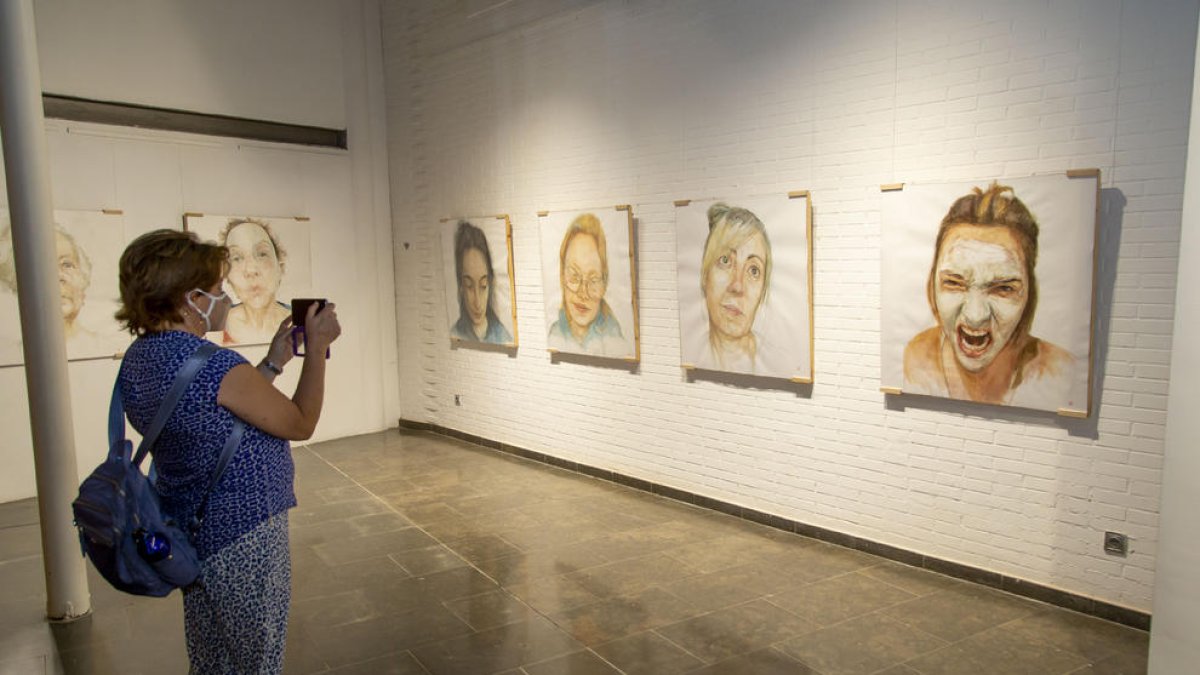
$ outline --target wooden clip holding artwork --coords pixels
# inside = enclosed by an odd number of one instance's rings
[[[499,214],[493,217],[497,220],[506,220],[509,218],[508,214]]]
[[[903,393],[900,387],[880,387],[880,391],[886,395],[900,395]]]
[[[797,190],[795,191],[791,191],[787,193],[788,199],[806,198],[810,195],[808,190]]]
[[[101,212],[106,215],[123,215],[123,209],[116,209],[106,208],[101,210]]]
[[[203,218],[205,213],[199,212],[184,212],[183,216],[185,220],[189,218]]]
[[[547,352],[553,357],[557,355],[559,351],[558,349],[552,348],[547,348]]]
[[[793,383],[800,384],[813,384],[813,377],[792,377],[789,381]]]
[[[1094,177],[1099,179],[1101,173],[1099,168],[1089,168],[1085,169],[1071,169],[1067,170],[1066,174],[1068,178],[1073,178]]]
[[[901,182],[902,183],[881,184],[880,189],[883,192],[897,191],[901,191],[904,189],[905,183]]]
[[[631,205],[627,204],[617,205],[613,208],[618,211],[631,211]]]
[[[692,200],[688,199],[679,199],[681,200],[676,200],[672,203],[676,207],[684,207],[689,205]]]
[[[550,214],[548,210],[544,210],[542,211],[538,211],[537,213],[537,217],[546,217]]]
[[[442,224],[446,223],[451,221],[451,218],[447,217],[444,217],[439,219],[439,223]]]
[[[311,220],[310,217],[306,216],[293,216],[293,219],[298,222],[308,222]]]
[[[1056,411],[1057,415],[1070,418],[1085,419],[1088,417],[1088,411],[1061,408]]]
[[[692,371],[696,369],[696,366],[690,363],[682,363],[681,366],[685,371]]]

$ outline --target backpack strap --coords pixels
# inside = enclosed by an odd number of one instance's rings
[[[151,424],[139,445],[137,452],[132,461],[135,466],[139,466],[161,432],[187,387],[195,378],[208,359],[218,348],[214,343],[204,342],[181,368],[178,372],[169,391],[164,398]]]
[[[247,424],[234,414],[234,424],[229,436],[226,441],[216,468],[210,480],[203,497],[189,525],[191,532],[195,533],[201,526],[208,499],[216,485],[226,469],[239,445],[244,434]]]
[[[131,444],[126,441],[125,434],[125,422],[124,411],[119,389],[120,379],[119,374],[114,384],[110,406],[108,426],[109,438],[109,460],[128,461],[131,453]]]
[[[214,343],[204,342],[193,354],[176,375],[171,388],[163,400],[132,461],[135,466],[139,465],[153,445],[185,391],[211,356],[219,348]],[[234,425],[224,445],[216,467],[210,479],[200,503],[188,526],[193,534],[199,529],[208,499],[216,485],[228,466],[242,439],[246,428],[246,423],[234,414]],[[110,407],[109,430],[111,447],[118,443],[122,448],[129,447],[129,443],[123,442],[125,428],[123,407],[119,394],[119,381],[118,377]],[[121,456],[126,456],[124,449]]]

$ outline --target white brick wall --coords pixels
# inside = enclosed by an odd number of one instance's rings
[[[427,1],[384,4],[384,39],[400,322],[402,415],[924,553],[1148,611],[1152,589],[1179,230],[1198,3],[1101,1],[723,2],[719,0],[504,3],[470,18],[460,5]],[[879,392],[879,183],[974,180],[1089,167],[1103,170],[1096,413],[1086,421],[953,402],[888,400]],[[810,189],[814,210],[815,385],[809,390],[740,388],[707,381],[687,382],[679,368],[672,199],[776,192]],[[632,202],[638,227],[642,362],[635,371],[550,361],[546,352],[536,211]],[[449,347],[437,243],[440,216],[507,212],[513,219],[520,348],[516,356]],[[1129,533],[1134,551],[1128,559],[1105,557],[1100,546],[1104,529]]]

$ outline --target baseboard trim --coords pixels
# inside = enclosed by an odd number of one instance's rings
[[[778,529],[868,553],[908,565],[925,569],[1118,623],[1148,632],[1151,624],[1150,614],[1033,582],[907,550],[867,539],[793,520],[604,469],[564,459],[435,424],[399,419],[399,426],[402,430],[425,431],[473,443],[483,447],[597,478]]]

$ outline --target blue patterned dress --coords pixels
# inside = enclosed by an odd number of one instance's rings
[[[185,630],[192,673],[281,673],[290,598],[290,560],[287,535],[287,510],[296,505],[293,483],[294,469],[288,442],[249,425],[238,449],[210,497],[195,541],[202,563],[199,581],[184,589]],[[180,399],[152,451],[163,510],[180,523],[191,522],[235,420],[232,412],[216,403],[221,382],[230,369],[248,361],[239,354],[223,348],[214,353]],[[119,374],[122,400],[130,423],[141,434],[148,428],[177,372],[204,340],[184,331],[163,331],[138,338],[127,351]]]

